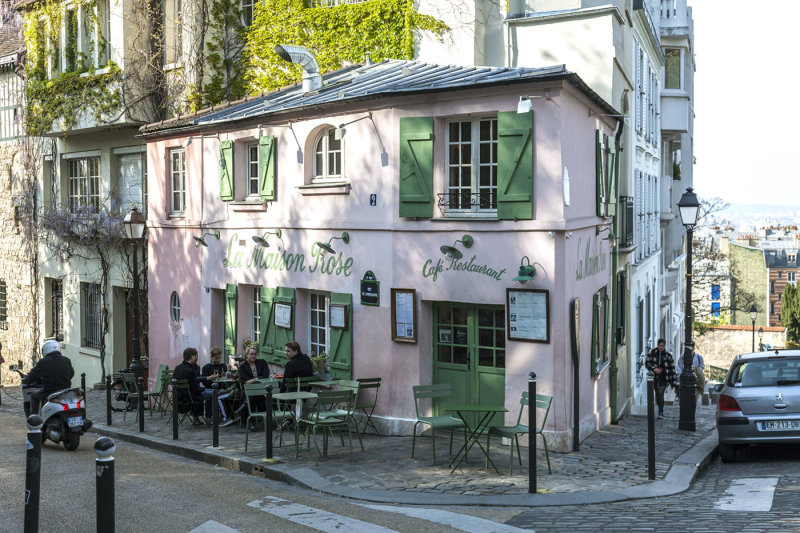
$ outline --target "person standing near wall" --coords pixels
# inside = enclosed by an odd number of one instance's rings
[[[657,343],[657,347],[650,351],[645,362],[645,367],[654,374],[654,381],[656,401],[658,408],[657,419],[663,419],[664,401],[664,397],[667,386],[677,387],[677,379],[675,365],[673,357],[670,353],[666,351],[666,344],[664,339],[658,339]]]
[[[705,387],[705,375],[704,377],[705,366],[703,357],[695,349],[695,344],[691,342],[685,345],[693,351],[692,370],[696,377],[696,394],[702,397]],[[676,370],[679,377],[683,370],[683,357],[678,359]]]

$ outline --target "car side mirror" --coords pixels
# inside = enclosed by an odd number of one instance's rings
[[[721,392],[724,387],[724,383],[714,384],[714,389],[717,393]]]

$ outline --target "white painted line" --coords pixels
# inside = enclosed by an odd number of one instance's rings
[[[324,532],[339,531],[346,531],[350,533],[398,533],[394,530],[389,529],[370,523],[292,502],[275,497],[269,496],[262,500],[258,500],[248,503],[247,505],[283,519]]]
[[[778,479],[775,476],[770,478],[744,478],[732,481],[724,496],[715,503],[714,507],[718,509],[732,511],[759,512],[770,511],[772,506],[774,494]]]
[[[358,504],[370,509],[401,514],[448,526],[469,533],[532,533],[531,530],[522,529],[481,518],[442,510],[416,507],[403,507],[367,504]]]
[[[205,523],[190,531],[187,533],[241,533],[237,530],[229,527],[212,520]]]

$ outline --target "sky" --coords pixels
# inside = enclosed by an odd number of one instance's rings
[[[695,78],[695,149],[694,189],[703,198],[719,197],[732,204],[740,203],[800,206],[800,133],[796,53],[800,50],[800,2],[792,0],[690,0],[694,21],[696,67]]]

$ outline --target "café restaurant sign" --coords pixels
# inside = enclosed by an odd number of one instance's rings
[[[231,268],[254,269],[268,271],[308,272],[323,275],[348,277],[352,274],[353,257],[346,257],[340,252],[336,254],[325,254],[317,245],[312,247],[309,261],[304,253],[292,253],[286,250],[270,252],[268,248],[257,246],[250,248],[244,248],[234,249],[234,243],[239,242],[238,233],[233,233],[230,239],[226,256],[223,260],[223,266]]]
[[[585,279],[605,270],[607,265],[607,255],[604,253],[597,240],[593,241],[595,245],[592,249],[590,240],[586,242],[585,248],[582,248],[582,242],[579,238],[577,250],[577,259],[576,280],[580,280]]]
[[[456,259],[438,259],[434,265],[433,259],[428,259],[423,266],[422,273],[424,278],[431,278],[436,283],[438,275],[447,272],[467,272],[485,275],[500,281],[506,269],[497,270],[492,268],[485,264],[476,263],[477,255],[473,255],[469,261]]]

